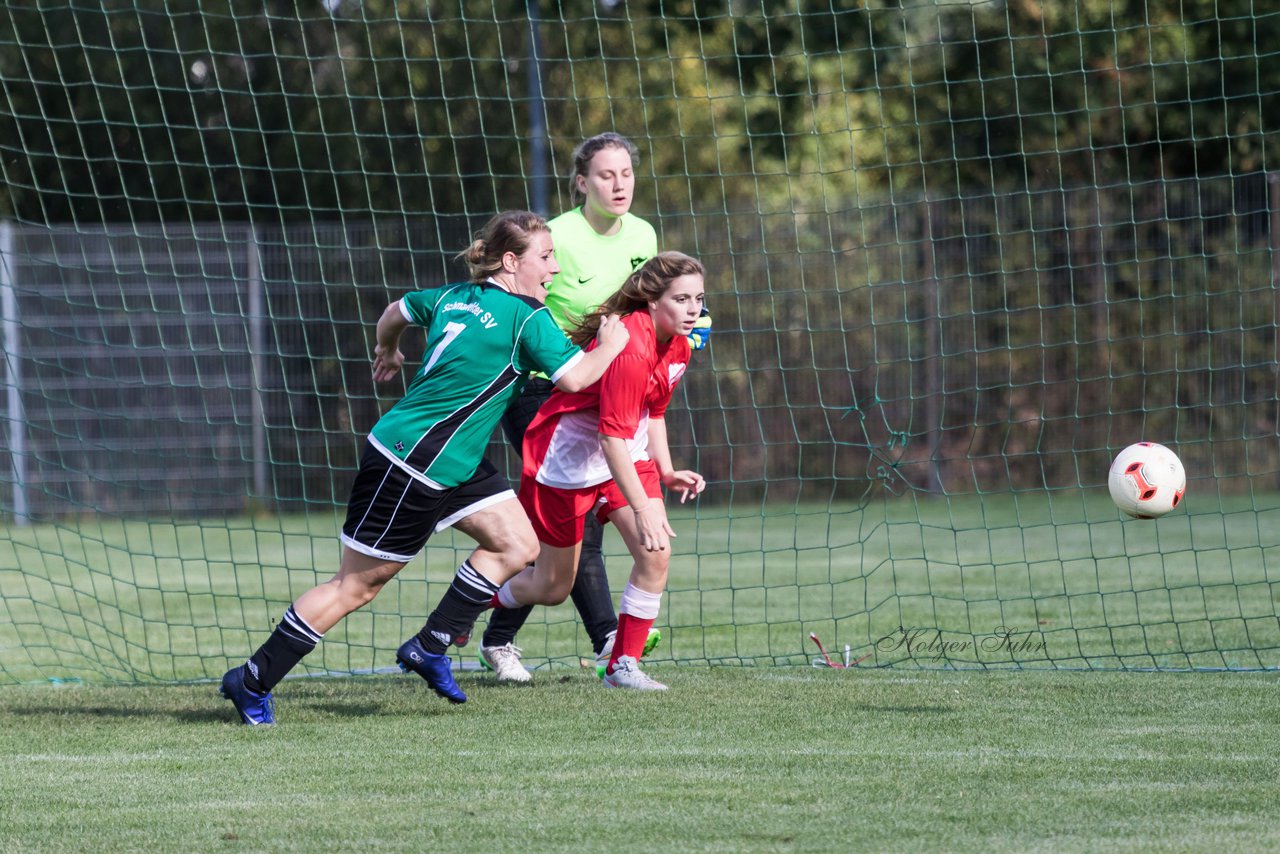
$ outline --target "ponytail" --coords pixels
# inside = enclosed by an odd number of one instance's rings
[[[549,230],[545,218],[528,211],[516,210],[501,212],[489,220],[477,234],[470,246],[454,257],[466,263],[472,281],[478,283],[486,280],[503,269],[502,260],[507,251],[522,256],[530,244],[534,233]]]

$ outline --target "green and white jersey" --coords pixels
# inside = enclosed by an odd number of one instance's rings
[[[409,322],[425,327],[424,363],[412,381],[404,397],[375,424],[368,439],[376,449],[433,489],[449,488],[467,481],[479,466],[491,434],[508,405],[519,396],[531,371],[542,371],[555,382],[584,355],[557,326],[546,308],[533,298],[514,295],[496,284],[467,282],[409,293],[400,300],[400,310]]]
[[[553,238],[556,259],[561,269],[549,285],[546,305],[560,327],[565,330],[587,313],[600,305],[619,288],[630,274],[657,253],[657,239],[655,230],[649,223],[629,213],[620,217],[621,227],[614,235],[602,236],[592,228],[579,207],[553,218],[548,224]]]

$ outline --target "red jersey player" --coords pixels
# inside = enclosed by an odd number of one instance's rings
[[[675,388],[686,370],[691,350],[687,337],[703,309],[704,269],[699,261],[679,252],[661,252],[627,278],[621,289],[582,321],[569,337],[588,346],[602,317],[620,313],[631,339],[598,383],[572,394],[555,391],[527,427],[523,448],[523,467],[519,496],[542,546],[537,562],[504,584],[496,596],[502,607],[561,603],[572,588],[587,513],[616,525],[634,560],[633,568],[620,602],[617,637],[604,679],[605,685],[643,690],[667,690],[639,669],[638,663],[649,630],[657,616],[668,573],[670,537],[675,536],[665,513],[663,486],[680,496],[681,503],[703,491],[706,480],[697,472],[673,469],[663,417]]]

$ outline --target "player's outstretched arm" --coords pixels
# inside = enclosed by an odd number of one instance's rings
[[[629,333],[618,315],[609,315],[602,318],[596,337],[597,346],[583,357],[568,371],[556,380],[556,388],[569,393],[580,391],[598,381],[613,360],[626,346],[629,340]]]
[[[399,344],[402,333],[410,325],[402,310],[400,301],[396,300],[387,306],[377,324],[376,331],[376,342],[373,363],[373,379],[377,382],[383,382],[393,379],[403,367],[404,355],[399,349]]]

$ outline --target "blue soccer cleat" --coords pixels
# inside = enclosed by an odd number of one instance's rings
[[[421,676],[439,696],[457,704],[465,703],[467,699],[466,695],[458,686],[452,674],[451,661],[447,655],[428,653],[416,636],[407,641],[398,649],[396,657],[400,668],[407,672],[411,671]]]
[[[244,683],[244,666],[240,665],[227,671],[222,680],[219,693],[234,704],[243,722],[247,725],[274,725],[273,701],[271,693],[259,694],[247,688]]]

